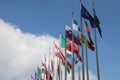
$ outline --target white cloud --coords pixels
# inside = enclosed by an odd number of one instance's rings
[[[37,36],[33,34],[27,33],[22,32],[17,26],[6,22],[1,19],[0,20],[0,79],[3,80],[14,80],[12,79],[19,80],[29,80],[31,75],[35,70],[38,64],[39,66],[41,62],[41,59],[44,59],[44,54],[48,54],[49,50],[49,46],[53,46],[53,41],[57,39],[49,35],[41,35]],[[90,80],[97,80],[95,75],[93,73],[89,71],[90,76]],[[68,75],[69,80],[71,80],[71,75]],[[76,75],[78,75],[77,73]]]
[[[0,79],[3,80],[10,80],[10,79],[15,77],[15,76],[21,80],[29,80],[31,73],[33,73],[38,64],[39,66],[41,62],[42,61],[40,60],[44,58],[44,54],[47,54],[48,52],[49,46],[52,46],[52,42],[57,39],[49,35],[43,35],[37,36],[33,34],[28,33],[24,33],[18,28],[16,26],[6,22],[1,19],[0,20]]]

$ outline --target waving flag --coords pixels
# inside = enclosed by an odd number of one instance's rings
[[[46,73],[45,69],[44,65],[45,66],[43,62],[42,63],[42,73]]]
[[[72,16],[73,26],[72,26],[74,30],[79,31],[80,31],[80,27],[79,29],[78,24],[73,15],[72,13]]]
[[[94,23],[94,19],[93,18],[87,10],[83,5],[82,3],[81,5],[81,16],[84,18],[89,20],[92,27],[93,27]]]
[[[67,40],[66,46],[66,50],[72,51],[72,43],[68,41]],[[76,44],[73,45],[73,50],[75,54],[80,54],[78,52],[78,48],[74,45]]]
[[[72,52],[67,50],[66,49],[67,58],[70,59],[72,58]],[[74,55],[74,61],[76,65],[78,62],[77,56],[76,58]]]
[[[86,38],[85,36],[82,36],[82,40],[86,45],[87,47],[93,51],[94,51],[95,48],[94,47]]]
[[[90,34],[90,30],[86,21],[87,20],[84,20],[85,24],[85,30],[88,34],[89,39],[91,44],[93,45],[94,44],[91,38]]]
[[[58,46],[55,44],[55,48],[59,51],[57,54],[58,55],[59,53],[59,57],[62,61],[62,64],[65,65],[65,56],[64,55]],[[67,64],[71,70],[72,66],[67,60]]]
[[[72,40],[72,31],[70,27],[67,26],[65,27],[66,31],[66,38],[69,38],[67,39]],[[81,43],[77,37],[73,34],[74,39],[74,43],[81,46]]]
[[[66,40],[65,38],[61,33],[60,38],[60,46],[61,48],[65,48]]]
[[[37,68],[37,76],[40,80],[41,76],[41,70],[38,66]]]
[[[76,20],[74,18],[73,21],[73,29],[77,31],[80,31],[80,27],[79,29],[78,24]]]
[[[39,79],[36,72],[35,73],[35,80],[39,80]]]
[[[73,48],[73,50],[80,62],[81,60],[82,62],[82,59],[79,53],[78,54],[78,49],[75,45],[74,43]],[[72,51],[72,43],[67,41],[66,46],[66,50],[71,51]]]
[[[73,29],[77,31],[78,31],[78,24],[76,20],[73,20]]]
[[[65,44],[66,44],[66,50],[67,50],[71,51],[72,47],[71,49],[72,45],[69,41],[65,41],[65,37],[61,35],[60,36],[60,41],[61,43],[59,44],[64,45],[64,46],[60,46],[65,48]],[[77,54],[79,54],[78,51],[77,47],[75,45],[73,46],[74,50],[75,55],[76,54],[80,61],[82,61],[81,57],[79,57],[81,56]],[[58,54],[55,55],[58,56]],[[68,56],[70,56],[69,54]]]
[[[102,32],[100,26],[99,27],[100,22],[97,16],[96,17],[96,12],[94,8],[93,6],[94,19],[94,22],[95,26],[93,26],[98,28],[98,31],[102,39]]]

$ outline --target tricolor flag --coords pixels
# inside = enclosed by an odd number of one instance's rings
[[[42,72],[40,68],[38,66],[37,68],[37,76],[40,80],[42,73],[41,75]]]
[[[61,48],[65,48],[66,41],[65,37],[61,34],[60,35],[60,46]]]
[[[86,21],[87,20],[84,20],[85,24],[85,30],[88,34],[89,39],[92,45],[94,44],[91,38],[90,34],[90,30]]]
[[[62,48],[65,48],[65,43],[66,45],[66,52],[70,51],[68,52],[70,53],[72,45],[69,41],[66,41],[65,37],[62,35],[60,35],[60,44]],[[74,43],[73,49],[74,47],[74,52],[77,56],[79,54],[78,51],[77,47],[76,47]],[[66,53],[64,54],[67,54],[67,57],[70,57],[70,55]],[[82,59],[79,57],[81,56],[78,57],[78,56],[76,57],[80,58],[79,60],[81,61]],[[57,54],[56,55],[57,57]],[[77,63],[77,60],[76,61]]]
[[[66,31],[66,38],[69,38],[67,39],[72,40],[72,34],[74,38],[74,43],[80,46],[81,46],[81,42],[79,40],[72,32],[71,28],[67,26],[65,27]]]
[[[72,28],[77,31],[80,31],[80,27],[79,29],[78,24],[73,15],[71,16],[73,16],[73,20],[71,21],[73,21],[73,25]]]
[[[66,50],[72,51],[72,43],[68,41],[67,40],[66,46]],[[76,45],[74,43],[73,46],[73,50],[75,54],[78,54],[78,49]]]
[[[66,49],[67,58],[71,60],[72,59],[72,52],[67,50]],[[78,62],[78,60],[76,56],[74,56],[74,61],[76,65]],[[71,61],[71,62],[72,62],[73,61]]]
[[[73,29],[77,31],[80,31],[80,27],[79,29],[78,24],[76,20],[74,18],[73,21]]]
[[[93,51],[94,51],[95,48],[94,47],[91,43],[91,42],[88,41],[84,35],[82,35],[82,39],[83,43],[85,43],[87,47]],[[79,37],[81,37],[80,35]]]
[[[73,48],[74,52],[79,60],[80,61],[82,61],[82,59],[79,53],[78,54],[78,49],[74,43]],[[67,41],[66,46],[66,50],[71,51],[72,51],[72,43]]]

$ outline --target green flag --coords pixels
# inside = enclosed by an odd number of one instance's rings
[[[38,66],[37,68],[37,76],[40,80],[41,76],[41,70]]]
[[[65,48],[65,44],[66,40],[64,36],[61,34],[60,37],[60,46],[61,48]]]

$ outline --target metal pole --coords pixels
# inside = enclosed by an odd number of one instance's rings
[[[94,20],[94,36],[95,42],[95,46],[96,50],[95,48],[96,54],[96,62],[97,72],[98,80],[100,80],[100,76],[99,67],[98,54],[97,41],[96,30],[95,19]],[[94,2],[92,4],[94,9]],[[95,18],[95,17],[94,16],[94,18]]]
[[[82,76],[83,80],[85,80],[84,69],[84,53],[83,49],[84,51],[83,46],[83,41],[81,45],[82,55]],[[82,0],[80,0],[80,21],[81,33],[81,38],[83,37],[82,34],[83,33],[82,30],[82,19],[81,10],[81,6]],[[81,39],[81,40],[82,40],[83,39]]]
[[[73,31],[73,12],[72,14],[72,80],[74,80],[74,48],[73,47],[74,45],[73,40],[74,42]]]
[[[87,75],[86,73],[87,77],[87,80],[89,80],[89,74],[88,69],[89,71],[88,66],[88,54],[87,45],[85,45],[86,57],[86,69]],[[84,30],[85,38],[86,36],[86,31]],[[86,41],[85,39],[85,43],[88,43]],[[86,25],[85,24],[85,26],[86,26]]]

